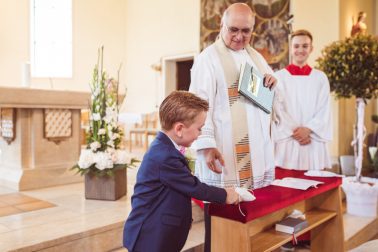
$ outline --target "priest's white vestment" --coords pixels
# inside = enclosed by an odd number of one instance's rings
[[[189,91],[194,93],[209,102],[209,109],[206,121],[199,138],[193,143],[192,148],[199,150],[209,148],[217,148],[224,157],[225,163],[221,174],[214,173],[207,166],[202,153],[198,152],[196,163],[195,174],[202,182],[219,187],[223,187],[240,186],[237,172],[231,116],[226,78],[221,62],[220,57],[214,43],[196,57],[191,72],[191,85]],[[271,116],[260,109],[245,99],[245,105],[247,117],[245,119],[248,125],[249,143],[253,177],[253,187],[257,188],[269,185],[274,178],[274,145],[270,135]],[[272,74],[273,72],[262,56],[256,51],[248,46],[248,51],[245,49],[238,51],[227,49],[233,59],[237,69],[246,61],[254,67],[259,67],[262,74],[268,73]]]
[[[275,106],[275,122],[272,127],[275,144],[275,164],[283,168],[305,170],[320,170],[326,168],[331,168],[331,166],[327,143],[332,140],[332,129],[330,107],[330,89],[328,79],[324,73],[316,69],[312,69],[309,75],[293,75],[286,69],[282,69],[274,74],[278,78],[279,84],[276,89]],[[312,131],[310,135],[311,143],[307,145],[301,145],[292,137],[294,129],[301,126],[306,127]]]

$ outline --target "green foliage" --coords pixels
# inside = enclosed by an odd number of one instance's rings
[[[317,59],[319,69],[325,72],[329,79],[331,90],[335,92],[337,97],[349,98],[353,96],[364,99],[364,100],[378,97],[378,38],[371,35],[363,35],[361,34],[355,37],[350,37],[343,40],[334,42],[322,50],[322,56]]]

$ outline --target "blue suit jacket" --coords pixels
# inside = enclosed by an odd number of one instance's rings
[[[150,148],[144,157],[137,175],[137,181],[134,188],[134,193],[131,200],[132,204],[132,210],[124,226],[123,241],[124,246],[130,251],[149,252],[156,251],[173,252],[180,251],[184,245],[191,225],[192,219],[191,197],[212,202],[224,203],[227,195],[225,189],[209,186],[200,182],[196,177],[192,175],[185,158],[174,146],[171,140],[164,133],[160,132],[152,143]]]

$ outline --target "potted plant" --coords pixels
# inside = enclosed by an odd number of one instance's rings
[[[361,176],[363,153],[364,127],[364,111],[365,105],[369,99],[378,97],[378,38],[371,35],[360,34],[354,37],[350,37],[340,41],[335,42],[323,49],[321,57],[317,60],[319,68],[326,73],[330,82],[331,91],[335,92],[337,98],[343,97],[345,98],[356,97],[356,122],[354,130],[354,138],[352,143],[354,150],[356,177],[352,178],[348,178],[343,181],[343,188],[347,195],[347,211],[352,214],[373,215],[377,215],[377,208],[378,186],[375,180],[366,179],[362,179]],[[362,208],[368,204],[373,207],[367,212]],[[371,184],[359,183],[366,181]]]
[[[93,73],[92,80],[90,84],[91,91],[90,110],[90,126],[86,141],[87,145],[86,149],[82,150],[80,156],[78,163],[72,168],[82,175],[85,175],[85,197],[89,199],[116,200],[126,194],[126,168],[135,165],[137,160],[127,155],[126,151],[120,149],[123,133],[122,129],[118,123],[118,96],[119,82],[113,78],[109,78],[107,74],[103,69],[103,46],[98,52],[98,61],[94,68]]]

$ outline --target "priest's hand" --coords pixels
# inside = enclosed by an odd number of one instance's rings
[[[216,160],[219,160],[219,162],[223,167],[224,165],[224,160],[222,154],[215,148],[207,148],[209,149],[204,149],[202,150],[205,158],[206,163],[209,169],[218,174],[222,173],[222,169],[217,164]]]
[[[277,80],[273,75],[269,74],[265,74],[264,77],[264,86],[270,88],[268,89],[272,89],[277,83]]]
[[[293,138],[298,141],[301,145],[306,145],[311,143],[311,136],[310,138],[311,131],[309,128],[305,127],[299,127],[295,129],[294,128],[293,134]]]
[[[225,189],[227,193],[226,204],[238,204],[239,202],[239,195],[235,190],[235,188],[225,188]]]

